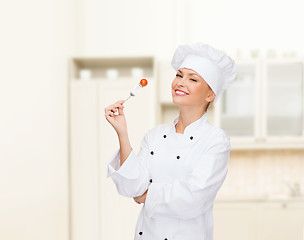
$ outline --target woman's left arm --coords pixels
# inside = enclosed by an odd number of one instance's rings
[[[217,193],[224,181],[228,171],[228,166],[230,150],[231,149],[229,137],[222,132],[216,136],[215,139],[206,153],[201,156],[198,164],[193,171],[184,178],[176,180],[172,183],[151,183],[148,190],[145,202],[145,210],[148,217],[156,218],[162,216],[186,219],[194,218],[208,211],[212,206]]]

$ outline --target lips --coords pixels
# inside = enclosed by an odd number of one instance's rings
[[[188,95],[190,94],[184,91],[179,89],[175,89],[176,94],[177,92],[178,91],[184,93],[187,95]]]

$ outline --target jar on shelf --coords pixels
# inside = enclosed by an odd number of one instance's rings
[[[119,73],[118,69],[114,68],[110,68],[106,70],[106,74],[107,78],[112,79],[117,79],[119,75]]]
[[[82,80],[87,80],[91,79],[92,75],[91,70],[89,69],[80,69],[79,73],[81,81]]]

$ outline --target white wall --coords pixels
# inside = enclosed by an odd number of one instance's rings
[[[81,4],[83,24],[80,26],[81,38],[80,48],[83,55],[99,55],[110,54],[121,55],[128,54],[132,55],[141,54],[155,54],[161,57],[165,55],[171,56],[176,41],[177,31],[176,33],[177,25],[177,0],[169,0],[163,1],[159,0],[151,1],[134,0],[130,1],[118,0],[111,1],[91,0],[79,0]]]
[[[0,92],[0,214],[0,239],[13,240],[67,240],[69,236],[68,174],[67,119],[67,84],[68,70],[67,59],[74,51],[74,24],[75,3],[71,0],[32,0],[28,1],[7,1],[0,6],[0,27],[1,31],[0,50],[0,79],[1,83]]]
[[[301,31],[301,24],[304,20],[302,12],[302,0],[279,1],[271,0],[259,0],[253,1],[233,0],[229,1],[221,0],[206,1],[198,0],[156,0],[152,1],[142,0],[116,0],[112,1],[100,0],[79,0],[82,5],[82,14],[83,24],[80,29],[82,34],[80,46],[82,54],[90,55],[111,54],[145,54],[153,53],[159,58],[170,60],[177,44],[201,41],[208,43],[231,54],[235,53],[236,49],[247,50],[252,48],[264,50],[275,49],[279,52],[293,50],[303,53],[303,47],[304,35]]]

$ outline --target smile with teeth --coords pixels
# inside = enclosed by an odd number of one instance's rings
[[[182,96],[189,95],[187,93],[177,90],[175,91],[176,95]]]

